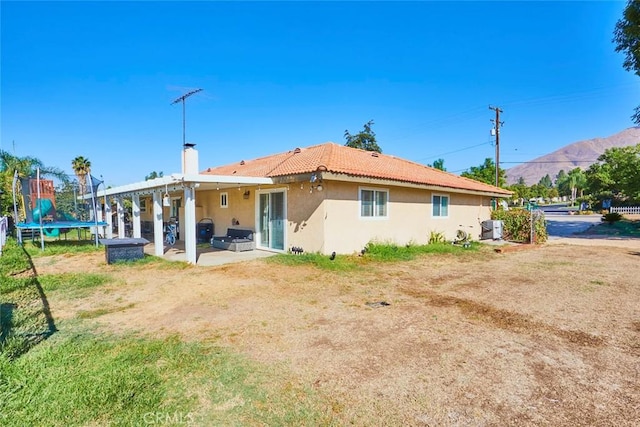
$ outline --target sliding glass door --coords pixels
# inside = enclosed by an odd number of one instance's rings
[[[285,209],[285,194],[283,190],[277,192],[261,193],[259,198],[258,215],[258,219],[260,236],[260,246],[266,248],[277,250],[284,250],[285,244],[284,231],[286,218]]]

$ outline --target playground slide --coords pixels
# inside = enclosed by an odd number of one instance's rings
[[[37,199],[36,202],[36,206],[33,210],[33,216],[34,222],[39,222],[41,218],[47,216],[53,207],[53,202],[49,199]],[[44,234],[49,237],[56,237],[60,235],[60,230],[56,228],[44,228]]]

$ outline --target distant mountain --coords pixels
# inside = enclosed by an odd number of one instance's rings
[[[606,138],[596,138],[573,143],[551,153],[506,170],[508,184],[515,184],[521,176],[528,185],[537,184],[547,173],[553,181],[560,170],[567,172],[572,169],[579,167],[585,170],[607,149],[614,147],[620,147],[640,144],[640,127],[632,127]]]

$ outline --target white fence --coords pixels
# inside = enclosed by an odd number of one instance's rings
[[[610,212],[616,212],[622,214],[636,214],[640,215],[640,206],[634,206],[632,207],[612,207],[610,208]]]
[[[6,239],[8,227],[8,218],[6,217],[0,217],[0,256],[2,255],[2,251],[4,246],[6,242]]]

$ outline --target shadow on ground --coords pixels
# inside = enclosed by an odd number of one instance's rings
[[[30,256],[23,247],[24,253],[28,260],[29,266],[28,270],[20,274],[21,278],[4,278],[15,281],[16,287],[2,296],[3,301],[0,305],[0,353],[5,354],[10,360],[15,359],[26,353],[32,348],[52,335],[57,331],[47,298],[39,281],[35,266]]]

